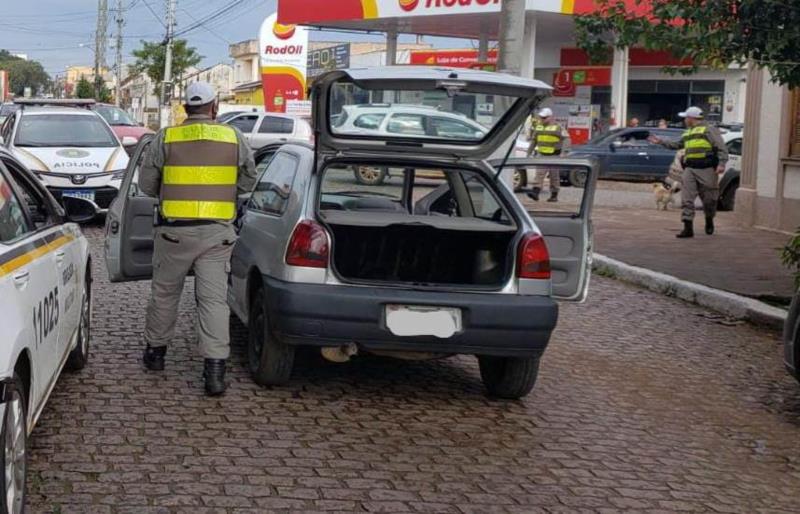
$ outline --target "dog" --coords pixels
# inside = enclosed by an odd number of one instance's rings
[[[676,205],[675,196],[679,189],[678,187],[674,186],[668,189],[663,183],[654,183],[653,188],[657,210],[667,210],[669,204]]]

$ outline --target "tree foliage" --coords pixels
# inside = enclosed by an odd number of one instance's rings
[[[35,94],[44,90],[50,85],[50,78],[42,66],[38,61],[26,60],[15,56],[11,54],[6,50],[0,50],[0,70],[4,70],[8,72],[9,82],[9,88],[15,95],[22,96],[26,87],[30,87],[32,92]]]
[[[651,50],[667,51],[680,60],[689,60],[693,65],[681,68],[672,67],[666,71],[693,72],[700,66],[716,68],[723,68],[735,63],[743,64],[752,61],[770,71],[775,82],[792,87],[800,85],[800,2],[793,0],[634,0],[634,4],[620,0],[595,0],[596,12],[576,17],[576,35],[578,46],[587,51],[594,61],[607,60],[610,47],[638,46]]]
[[[141,41],[142,47],[132,52],[137,61],[129,68],[134,74],[145,73],[155,83],[154,92],[159,97],[163,80],[166,55],[166,46],[159,42],[151,42]],[[173,47],[172,71],[173,77],[180,77],[188,68],[198,65],[203,58],[194,47],[188,46],[187,40],[175,39]]]
[[[95,92],[94,87],[90,81],[83,76],[82,75],[76,86],[75,90],[75,94],[76,98],[83,99],[89,99],[95,97]]]

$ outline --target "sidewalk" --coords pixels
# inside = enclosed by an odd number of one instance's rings
[[[698,284],[779,305],[788,302],[794,293],[791,274],[781,265],[779,251],[789,239],[787,235],[756,229],[743,228],[735,224],[735,215],[730,212],[719,213],[717,220],[717,232],[712,236],[704,235],[702,211],[697,213],[694,239],[680,240],[674,237],[681,227],[680,214],[678,210],[660,211],[653,209],[632,209],[596,207],[593,216],[595,232],[595,252],[630,265],[648,269]]]

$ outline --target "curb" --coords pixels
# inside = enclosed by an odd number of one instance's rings
[[[673,276],[624,263],[600,254],[593,254],[593,269],[613,278],[640,286],[652,291],[689,302],[721,313],[730,317],[781,331],[787,316],[787,311],[754,299],[680,279]]]

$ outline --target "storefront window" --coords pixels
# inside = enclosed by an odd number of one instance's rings
[[[791,108],[792,118],[790,138],[790,157],[800,158],[800,88],[796,88],[790,91],[791,97]]]

